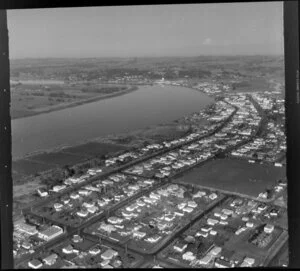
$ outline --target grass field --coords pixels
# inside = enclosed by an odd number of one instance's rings
[[[12,119],[35,115],[40,113],[44,113],[78,105],[128,93],[139,88],[136,87],[132,87],[125,85],[115,85],[111,86],[107,85],[94,85],[76,84],[76,86],[71,86],[67,84],[62,85],[22,84],[24,85],[12,86],[11,90],[11,115]]]
[[[71,165],[79,162],[83,160],[84,158],[84,156],[82,155],[78,155],[70,154],[62,152],[54,152],[52,153],[46,153],[33,156],[28,159],[29,160],[35,162],[40,162],[48,164],[54,164],[60,166]]]
[[[48,164],[44,164],[27,160],[25,159],[21,159],[23,160],[13,161],[12,166],[13,171],[19,174],[26,175],[31,175],[41,171],[45,171],[53,168],[57,166],[55,166]]]
[[[250,164],[246,161],[240,160],[223,159],[225,160],[215,160],[204,165],[193,169],[188,173],[183,176],[178,178],[176,181],[197,184],[223,190],[244,194],[251,196],[258,196],[258,194],[262,192],[269,186],[273,186],[278,179],[285,177],[285,167],[279,168],[270,165],[254,164]]]
[[[236,86],[235,91],[239,92],[258,91],[270,91],[271,89],[271,85],[263,78],[251,78],[251,79],[244,81],[240,82],[242,83],[237,83]]]
[[[125,147],[118,145],[111,144],[105,143],[90,142],[84,144],[72,147],[68,147],[61,150],[57,152],[44,153],[32,156],[27,157],[24,159],[17,160],[12,162],[13,174],[13,179],[16,181],[23,177],[36,174],[36,173],[60,167],[67,165],[71,165],[82,162],[87,159],[94,157],[96,155],[101,156],[109,153],[113,153],[124,149]]]
[[[85,155],[93,156],[97,155],[98,156],[107,155],[105,154],[117,152],[121,150],[125,149],[125,147],[120,145],[110,144],[106,143],[90,142],[78,146],[70,147],[62,149],[61,152],[62,152],[66,154],[73,154],[87,156]]]

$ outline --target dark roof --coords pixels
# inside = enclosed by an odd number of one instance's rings
[[[221,255],[222,257],[223,255],[224,259],[231,260],[232,256],[234,255],[234,251],[229,250],[227,249],[223,249],[221,253]]]
[[[215,263],[217,263],[227,267],[231,267],[230,263],[227,261],[223,260],[219,258],[217,259],[216,259]]]
[[[244,258],[244,256],[238,253],[234,253],[231,258],[231,260],[239,262],[243,262],[242,261]]]

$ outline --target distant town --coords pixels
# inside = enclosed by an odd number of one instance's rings
[[[94,268],[210,268],[280,266],[288,266],[287,183],[285,174],[286,158],[285,116],[283,75],[280,59],[274,58],[244,57],[242,67],[231,61],[239,62],[238,58],[211,61],[204,57],[201,68],[196,68],[197,60],[164,60],[161,68],[155,61],[134,59],[118,60],[126,68],[100,68],[101,72],[78,70],[63,67],[54,72],[49,72],[53,67],[45,69],[34,62],[26,66],[12,62],[12,117],[23,118],[89,102],[135,91],[144,85],[164,87],[186,87],[208,96],[214,101],[206,107],[181,118],[175,122],[176,132],[170,137],[157,136],[152,140],[124,143],[128,148],[97,155],[97,151],[87,160],[75,162],[63,162],[58,169],[49,168],[26,174],[15,167],[14,187],[34,183],[38,184],[20,199],[26,198],[26,204],[21,204],[15,195],[14,224],[14,256],[16,268],[73,268],[77,267]],[[35,159],[22,157],[23,168]],[[25,100],[33,96],[31,108],[25,108]],[[39,100],[44,107],[38,107],[34,100]],[[54,79],[61,82],[51,84]],[[108,59],[105,65],[110,65]]]

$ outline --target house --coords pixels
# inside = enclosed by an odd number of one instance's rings
[[[268,233],[268,234],[272,233],[274,229],[274,225],[268,224],[264,227],[264,232]]]
[[[60,203],[55,203],[54,206],[55,210],[58,211],[62,210],[63,205]]]
[[[144,202],[140,200],[140,201],[137,202],[137,205],[141,207],[145,206],[146,205],[145,202]]]
[[[208,254],[209,255],[205,255],[204,257],[199,260],[199,264],[204,265],[208,265],[211,261],[213,259],[212,255]]]
[[[70,196],[71,199],[78,199],[80,196],[76,193],[71,193]]]
[[[83,241],[83,238],[79,235],[75,234],[77,235],[73,235],[72,241],[75,243],[78,243]]]
[[[194,209],[190,207],[185,207],[182,209],[184,212],[191,213]]]
[[[209,196],[210,199],[213,200],[217,199],[218,197],[219,196],[215,193],[211,193]]]
[[[225,215],[229,216],[233,214],[233,210],[227,209],[223,209],[222,211]]]
[[[242,221],[246,222],[249,221],[249,217],[245,216],[243,218],[242,216]]]
[[[263,192],[259,194],[258,197],[263,199],[267,199],[268,195],[268,193],[267,192]]]
[[[81,205],[87,208],[89,207],[93,207],[95,204],[95,202],[85,202]]]
[[[254,226],[254,223],[249,221],[246,223],[246,227],[251,228],[255,227]]]
[[[270,211],[270,215],[273,216],[278,216],[279,211],[277,209],[273,209]]]
[[[244,260],[244,262],[248,264],[248,266],[253,266],[254,262],[255,264],[255,259],[254,258],[246,257]]]
[[[213,229],[211,228],[213,227],[210,227],[207,225],[204,226],[200,229],[204,232],[208,232]]]
[[[122,261],[120,260],[115,260],[115,262],[114,260],[112,264],[114,268],[121,268],[122,264]]]
[[[223,259],[217,258],[215,262],[215,267],[220,268],[229,268],[233,267],[231,263]]]
[[[70,198],[66,197],[65,197],[61,199],[64,204],[68,204],[70,202]]]
[[[109,203],[103,200],[99,200],[98,198],[97,203],[100,207],[102,207],[108,204]]]
[[[92,214],[93,214],[98,211],[98,208],[95,206],[91,206],[87,208],[87,211]]]
[[[38,233],[38,232],[35,226],[33,226],[23,223],[19,223],[21,224],[18,224],[15,226],[19,231],[27,233],[29,235],[33,235],[37,233]]]
[[[52,265],[55,264],[56,261],[58,257],[58,255],[54,253],[50,255],[43,259],[43,262],[48,265]]]
[[[187,247],[188,245],[187,243],[179,240],[176,244],[176,245],[173,246],[173,249],[177,251],[182,253]]]
[[[177,206],[179,210],[181,210],[187,205],[185,204],[187,203],[183,202],[177,205]]]
[[[151,243],[155,243],[159,241],[162,237],[159,235],[154,235],[150,237],[145,240],[149,242]]]
[[[87,196],[91,194],[92,192],[93,191],[83,189],[79,189],[81,190],[78,190],[78,194],[80,195]]]
[[[22,245],[22,247],[28,250],[31,248],[31,244],[27,241],[24,241]]]
[[[131,205],[126,207],[126,210],[130,212],[136,209],[137,207],[138,209],[138,205],[135,203]]]
[[[107,249],[102,255],[101,253],[101,258],[105,260],[110,260],[118,255],[118,252],[112,249]]]
[[[228,221],[222,220],[218,223],[221,225],[228,225]]]
[[[220,217],[222,214],[218,212],[215,212],[214,215],[216,217]]]
[[[106,232],[111,233],[112,231],[116,231],[116,229],[113,225],[104,223],[103,223],[99,226],[99,230],[102,230]]]
[[[39,188],[38,190],[37,188],[37,193],[38,193],[40,197],[44,197],[48,196],[48,191],[44,190],[46,189]]]
[[[201,232],[197,232],[195,236],[197,236],[195,237],[201,236],[205,238],[208,236],[208,232],[204,232],[200,231]]]
[[[209,252],[209,254],[210,254],[214,256],[216,256],[220,254],[222,250],[222,248],[217,246],[213,247]]]
[[[208,233],[211,233],[209,234],[214,236],[217,235],[217,231],[213,230],[212,230]]]
[[[175,210],[174,215],[180,216],[184,216],[184,213],[176,211]]]
[[[247,229],[246,227],[242,227],[238,229],[235,233],[237,235],[241,234],[241,233]]]
[[[263,204],[261,204],[258,206],[258,210],[261,211],[265,210],[267,207],[267,205]]]
[[[41,268],[43,265],[39,260],[35,259],[32,259],[34,260],[28,262],[28,265],[30,268],[37,269]]]
[[[184,253],[182,256],[183,259],[188,261],[192,261],[196,259],[196,257],[192,252],[188,251],[189,252]]]
[[[151,192],[149,196],[151,199],[155,199],[156,200],[160,199],[160,195],[158,194],[154,194],[156,193]]]
[[[225,220],[229,217],[225,214],[223,214],[220,216],[221,220]]]
[[[66,185],[57,185],[55,186],[51,189],[55,192],[59,192],[65,189],[66,187]]]
[[[76,214],[80,217],[87,217],[89,213],[88,210],[85,209],[81,209],[79,212],[78,210]]]
[[[146,236],[146,233],[145,232],[135,231],[133,233],[133,237],[139,238],[140,239]]]
[[[253,258],[246,257],[240,266],[241,267],[252,267],[255,261]]]
[[[97,246],[95,247],[90,249],[89,252],[91,255],[98,255],[101,251],[101,249]]]
[[[69,245],[63,248],[62,251],[62,252],[66,254],[70,254],[73,253],[73,247],[70,243]]]
[[[215,219],[209,218],[207,220],[207,224],[210,225],[214,226],[215,224],[219,223],[219,221]]]
[[[118,218],[118,217],[113,216],[108,218],[108,222],[114,224],[122,223],[123,221],[123,219],[122,218]]]
[[[103,268],[109,265],[110,261],[111,260],[107,259],[103,261],[100,263],[100,264],[102,268]]]
[[[175,219],[175,216],[170,214],[165,216],[165,220],[169,222]]]
[[[198,206],[198,204],[194,201],[188,201],[188,206],[192,208],[194,208]]]
[[[70,179],[66,179],[66,181],[65,179],[63,183],[66,185],[72,185],[73,183]]]

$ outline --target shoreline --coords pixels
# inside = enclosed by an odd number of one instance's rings
[[[11,120],[15,120],[20,119],[31,117],[38,115],[49,113],[56,111],[60,111],[61,110],[78,106],[98,101],[115,97],[120,96],[139,90],[139,86],[131,86],[129,89],[115,93],[110,94],[106,94],[99,96],[97,96],[90,98],[74,102],[64,104],[60,104],[56,105],[51,108],[40,109],[42,110],[28,113],[29,114],[24,116],[18,117],[11,117]]]
[[[136,130],[118,134],[109,134],[104,136],[94,137],[96,138],[85,139],[75,144],[68,145],[68,144],[61,145],[54,148],[48,149],[38,150],[34,152],[23,155],[23,156],[15,157],[11,160],[15,162],[23,159],[27,159],[31,157],[36,155],[53,153],[57,152],[61,152],[64,148],[74,147],[86,144],[92,142],[104,142],[116,136],[123,136],[145,131],[149,128],[154,128],[165,125],[171,125],[176,123],[176,121],[180,120],[180,118],[163,124],[155,124],[148,127],[142,128]],[[182,87],[197,91],[203,94],[212,99],[212,102],[208,103],[204,108],[208,107],[215,103],[216,101],[215,96],[211,95],[209,95],[203,91],[189,86],[184,86]],[[124,95],[131,92],[138,90],[138,86],[136,89],[127,90],[122,93],[115,93],[115,95],[109,94],[111,96],[99,97],[97,99],[97,101],[100,100],[113,97]],[[53,111],[57,111],[56,109],[48,112],[42,112],[34,115],[36,115],[52,112]],[[67,108],[69,108],[67,107],[60,109],[57,110],[61,110]],[[68,106],[71,107],[77,106],[75,105],[73,106]],[[173,86],[176,87],[181,87],[179,86]],[[82,101],[82,102],[87,103],[89,102],[86,102]],[[16,119],[20,119],[22,118],[18,118]],[[192,114],[193,112],[189,113]],[[29,117],[31,116],[26,116]]]

